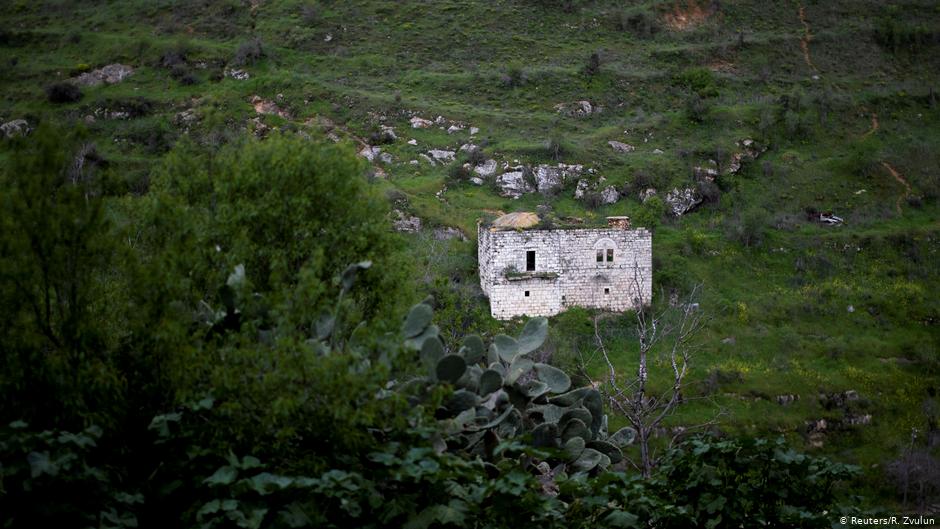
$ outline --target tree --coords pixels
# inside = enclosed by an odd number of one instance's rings
[[[637,433],[636,440],[640,453],[640,461],[634,464],[641,472],[644,477],[650,477],[658,459],[650,449],[650,439],[666,418],[671,415],[684,400],[683,391],[690,360],[699,346],[694,340],[704,324],[704,316],[696,300],[701,286],[694,286],[686,302],[674,307],[666,307],[656,312],[650,306],[650,300],[645,299],[641,293],[642,277],[637,273],[634,278],[634,293],[635,319],[634,330],[638,345],[638,358],[636,375],[625,375],[619,374],[610,357],[601,335],[598,315],[593,318],[595,341],[607,368],[607,379],[600,387],[612,411],[625,417]],[[665,354],[671,369],[669,376],[672,382],[662,394],[654,394],[649,383],[651,357],[658,353]],[[582,359],[582,372],[585,365]]]

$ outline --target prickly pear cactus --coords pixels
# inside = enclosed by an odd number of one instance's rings
[[[529,355],[542,346],[547,336],[548,324],[546,317],[529,320],[518,337],[497,335],[487,349],[480,336],[472,335],[465,337],[456,353],[446,354],[436,326],[431,323],[433,312],[429,304],[421,303],[411,309],[402,327],[406,346],[416,351],[428,375],[417,381],[411,380],[406,386],[412,387],[416,383],[453,385],[454,390],[437,414],[442,420],[448,448],[481,456],[486,456],[486,446],[505,439],[525,440],[537,447],[555,449],[571,471],[586,473],[604,469],[624,458],[620,449],[633,442],[636,432],[631,428],[623,428],[609,435],[600,392],[591,387],[571,389],[571,379],[562,369],[532,360]]]

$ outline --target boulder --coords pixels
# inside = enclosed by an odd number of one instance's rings
[[[458,150],[460,152],[466,152],[470,153],[474,151],[479,150],[478,146],[472,143],[468,143],[460,146]]]
[[[561,169],[547,165],[539,165],[534,170],[534,175],[537,191],[544,194],[560,188],[564,185],[564,177]]]
[[[572,117],[584,117],[600,111],[599,107],[594,107],[589,101],[583,100],[567,103],[559,103],[554,107],[557,112]]]
[[[469,179],[470,183],[471,183],[475,185],[482,186],[485,182],[482,178],[478,177],[472,177]]]
[[[196,124],[200,119],[195,109],[191,108],[180,112],[175,115],[174,122],[179,128],[187,129]]]
[[[455,158],[455,151],[441,150],[436,149],[428,151],[428,155],[435,160],[439,162],[446,163],[452,162]]]
[[[620,199],[620,194],[614,186],[608,186],[602,190],[600,194],[601,198],[601,203],[607,205],[615,203]]]
[[[647,188],[639,193],[639,200],[644,204],[648,201],[653,197],[657,195],[657,190],[654,188]]]
[[[465,130],[464,129],[464,127],[459,125],[451,125],[447,130],[448,134],[451,134]]]
[[[436,166],[437,164],[434,159],[429,156],[425,154],[419,154],[420,157],[428,162],[431,166]]]
[[[492,176],[496,174],[497,168],[497,163],[494,159],[489,159],[478,165],[474,167],[473,172],[483,178],[487,178]]]
[[[392,222],[395,230],[401,232],[416,232],[421,230],[422,224],[421,219],[415,216],[408,215],[400,210],[395,209],[394,212],[398,218]]]
[[[652,153],[658,155],[665,154],[663,153],[665,152],[658,148],[657,148],[653,150]]]
[[[257,95],[253,95],[249,100],[257,114],[276,115],[285,119],[290,119],[290,115],[287,111],[282,109],[273,101],[264,99]]]
[[[502,196],[509,197],[517,199],[526,193],[530,193],[534,191],[533,187],[528,181],[526,177],[524,167],[518,166],[496,177],[496,184],[499,189]]]
[[[418,143],[416,139],[411,139],[406,143],[409,145],[416,146]]]
[[[670,212],[675,216],[680,216],[689,212],[702,203],[703,199],[696,189],[692,188],[687,188],[681,189],[675,188],[666,195],[665,202]]]
[[[250,74],[246,71],[239,69],[225,69],[223,73],[224,76],[230,78],[241,81],[248,80],[250,79]]]
[[[31,130],[26,120],[22,119],[15,119],[0,125],[0,131],[5,138],[13,138],[19,136],[25,136],[29,134]]]
[[[385,125],[380,125],[380,134],[384,140],[388,143],[392,142],[397,141],[398,137],[393,127]]]
[[[366,158],[370,162],[374,162],[379,156],[382,152],[381,147],[371,146],[364,146],[358,154],[362,157]]]
[[[452,227],[439,227],[434,229],[433,234],[434,239],[439,240],[445,240],[458,239],[462,241],[467,241],[468,239],[460,229]]]
[[[635,147],[634,146],[617,141],[608,141],[608,145],[615,151],[619,153],[629,153],[635,151]]]
[[[575,190],[574,197],[576,199],[582,199],[589,190],[590,186],[589,182],[585,179],[579,180]]]
[[[417,116],[411,118],[410,123],[412,127],[416,129],[432,127],[433,123],[431,121]]]
[[[386,152],[381,152],[383,153],[380,153],[378,158],[382,163],[387,164],[391,164],[394,162],[394,158],[391,154]]]
[[[698,181],[706,181],[713,182],[719,175],[717,169],[710,167],[705,167],[697,166],[692,169],[694,179]]]
[[[134,72],[133,68],[129,66],[115,63],[103,67],[89,72],[84,73],[70,80],[75,84],[81,86],[97,86],[103,84],[115,84],[122,81]]]
[[[477,127],[470,127],[469,131],[470,135],[474,135],[478,133],[480,129]]]

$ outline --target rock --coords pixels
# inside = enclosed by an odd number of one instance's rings
[[[371,146],[364,146],[358,154],[362,157],[366,158],[369,162],[373,162],[378,158],[382,151],[381,147]]]
[[[250,74],[246,71],[239,69],[225,69],[223,73],[224,76],[230,78],[241,81],[248,80],[250,79]]]
[[[411,118],[410,123],[413,128],[418,129],[431,127],[434,123],[428,120],[416,116]]]
[[[174,121],[177,126],[181,128],[188,129],[199,121],[200,118],[194,109],[190,108],[180,112],[175,115]]]
[[[602,190],[600,195],[602,204],[609,205],[617,202],[620,198],[620,194],[614,186],[608,186]]]
[[[398,216],[397,220],[393,221],[394,230],[401,232],[416,232],[421,230],[422,224],[421,219],[415,216],[409,215],[397,209],[393,212]]]
[[[430,165],[435,166],[437,165],[433,158],[425,154],[420,154],[419,156],[428,162]]]
[[[608,145],[615,151],[619,153],[627,153],[635,151],[635,147],[634,146],[617,141],[608,141]]]
[[[481,177],[486,178],[493,176],[497,170],[497,162],[493,159],[489,159],[478,165],[472,171]]]
[[[453,161],[455,158],[456,153],[453,151],[443,150],[439,150],[435,149],[428,152],[429,156],[439,162],[446,163]]]
[[[558,168],[547,165],[539,165],[534,170],[534,176],[536,184],[536,188],[538,192],[545,194],[557,189],[563,186],[564,182],[562,171]]]
[[[590,115],[599,111],[600,109],[593,106],[589,101],[583,100],[572,102],[573,103],[561,103],[554,106],[555,110],[560,113],[573,117],[584,117]]]
[[[847,308],[847,312],[850,313],[854,313],[855,311],[855,309],[853,305],[848,305]]]
[[[410,160],[409,163],[411,165],[420,165],[420,162],[417,160]]]
[[[713,182],[719,175],[718,170],[708,167],[701,167],[697,166],[692,169],[693,177],[698,181],[706,181]]]
[[[434,123],[438,125],[442,125],[447,121],[443,116],[439,115],[434,121]]]
[[[249,100],[257,114],[276,115],[285,119],[290,119],[290,114],[286,111],[280,108],[275,102],[261,98],[260,96],[254,95]]]
[[[480,186],[482,186],[485,182],[482,178],[478,177],[471,177],[469,180],[472,184]]]
[[[26,120],[22,119],[15,119],[0,125],[0,131],[4,137],[10,139],[19,136],[25,136],[29,134],[31,130]]]
[[[734,337],[725,337],[721,342],[722,344],[731,345],[735,345],[736,343],[736,338]]]
[[[657,190],[654,188],[647,188],[639,193],[639,199],[644,205],[648,201],[653,197],[657,195]]]
[[[501,196],[509,197],[517,199],[524,194],[533,192],[535,190],[527,180],[525,176],[525,171],[523,167],[515,167],[512,171],[508,171],[496,177],[496,185],[499,187]]]
[[[433,234],[434,239],[439,240],[445,240],[458,239],[462,241],[467,241],[468,239],[460,229],[451,227],[439,227],[434,229]]]
[[[586,179],[579,180],[575,190],[574,197],[576,199],[582,199],[588,191],[590,186]]]
[[[665,152],[658,148],[655,149],[651,152],[654,154],[660,155],[663,154]]]
[[[479,133],[480,129],[477,127],[470,127],[469,132],[471,136],[476,134]]]
[[[463,126],[455,125],[451,125],[447,130],[447,134],[451,134],[465,130]]]
[[[692,188],[685,188],[681,190],[675,188],[667,194],[665,200],[667,206],[670,212],[675,216],[680,216],[689,212],[702,203],[703,200],[697,190]]]
[[[248,120],[247,121],[249,128],[257,138],[262,138],[266,136],[270,129],[261,119],[260,117],[256,117]]]
[[[70,80],[75,84],[81,86],[97,86],[103,84],[115,84],[122,81],[135,71],[130,66],[114,63],[92,71],[84,73]]]
[[[795,402],[799,400],[799,395],[791,394],[786,394],[782,395],[778,395],[776,398],[776,402],[782,406],[786,406]]]
[[[474,151],[479,150],[479,147],[476,145],[471,143],[467,143],[460,146],[458,150],[460,152],[466,152],[470,153]]]
[[[418,143],[416,139],[411,139],[406,143],[413,146],[416,146]]]
[[[380,125],[380,132],[386,141],[390,143],[390,142],[397,141],[398,138],[393,127],[385,125]]]
[[[394,162],[394,158],[391,154],[386,152],[383,152],[379,154],[379,159],[382,163],[387,164],[391,164]]]

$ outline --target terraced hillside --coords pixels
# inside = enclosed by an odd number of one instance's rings
[[[712,1],[442,0],[437,2],[169,0],[9,2],[3,12],[0,120],[10,134],[46,123],[83,128],[124,184],[114,192],[130,201],[147,192],[149,174],[175,144],[188,139],[211,150],[239,135],[303,134],[312,141],[343,141],[368,161],[363,172],[394,204],[389,226],[403,230],[418,267],[416,299],[435,293],[449,333],[499,331],[477,286],[475,223],[505,211],[539,211],[545,220],[596,222],[609,215],[625,215],[654,230],[654,302],[660,305],[702,283],[700,307],[708,316],[685,405],[669,420],[671,428],[716,421],[721,431],[775,436],[865,467],[871,496],[891,501],[890,462],[912,446],[938,442],[936,393],[940,380],[940,265],[940,110],[940,6],[934,1]],[[594,313],[574,309],[551,320],[556,362],[571,365],[590,358],[584,376],[602,380],[605,366],[593,355],[600,335],[620,370],[630,371],[636,358],[631,316],[602,316],[595,336]],[[98,83],[93,72],[115,63],[111,78]]]

